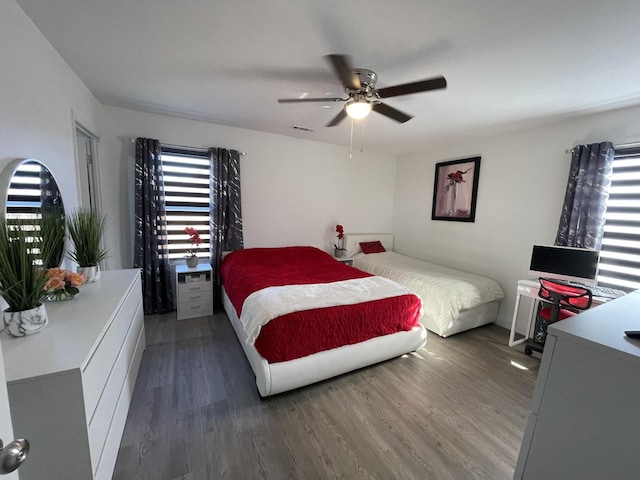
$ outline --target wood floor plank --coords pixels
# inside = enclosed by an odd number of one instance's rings
[[[147,348],[143,356],[113,479],[196,480],[221,479],[452,479],[511,479],[519,449],[539,361],[507,346],[508,331],[492,324],[444,339],[429,333],[427,345],[414,353],[294,391],[260,400],[255,384],[255,378],[224,312],[216,312],[213,316],[177,321],[174,313],[145,317]]]

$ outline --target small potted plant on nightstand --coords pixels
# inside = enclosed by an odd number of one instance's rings
[[[77,272],[85,275],[87,282],[96,282],[100,277],[100,268],[99,263],[106,258],[108,251],[100,246],[106,223],[106,217],[101,215],[95,209],[77,209],[67,217],[67,224],[69,235],[73,243],[73,249],[69,255],[71,259],[78,263]]]
[[[334,244],[334,256],[337,258],[342,257],[345,250],[343,247],[344,245],[344,229],[342,225],[338,224],[336,227],[337,236],[338,242]]]
[[[199,260],[197,253],[199,247],[202,241],[200,237],[199,232],[195,229],[191,227],[187,227],[183,230],[189,235],[189,240],[193,247],[187,250],[188,255],[184,258],[186,263],[189,268],[193,268],[197,267]]]
[[[19,337],[36,333],[43,329],[48,323],[48,318],[43,300],[46,293],[44,289],[47,279],[42,269],[36,265],[36,256],[33,252],[32,244],[32,234],[29,229],[24,229],[21,222],[13,222],[9,227],[5,219],[0,219],[0,293],[9,306],[3,313],[3,320],[0,330],[5,328],[9,334]]]

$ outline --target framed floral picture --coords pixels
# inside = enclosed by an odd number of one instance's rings
[[[474,222],[475,218],[477,195],[481,156],[438,163],[435,167],[435,175],[432,214],[432,220],[440,220],[470,222]]]

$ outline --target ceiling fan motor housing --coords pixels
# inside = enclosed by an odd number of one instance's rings
[[[362,93],[368,96],[374,90],[377,80],[377,75],[374,71],[367,69],[356,68],[351,71],[359,80],[362,88],[358,91],[347,89],[347,93]]]

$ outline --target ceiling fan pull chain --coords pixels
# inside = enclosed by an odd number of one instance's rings
[[[349,158],[352,159],[352,155],[353,139],[354,121],[352,117],[351,120],[351,124],[350,143]]]
[[[362,153],[364,149],[364,133],[365,119],[362,120],[361,139],[361,143],[360,152]]]

